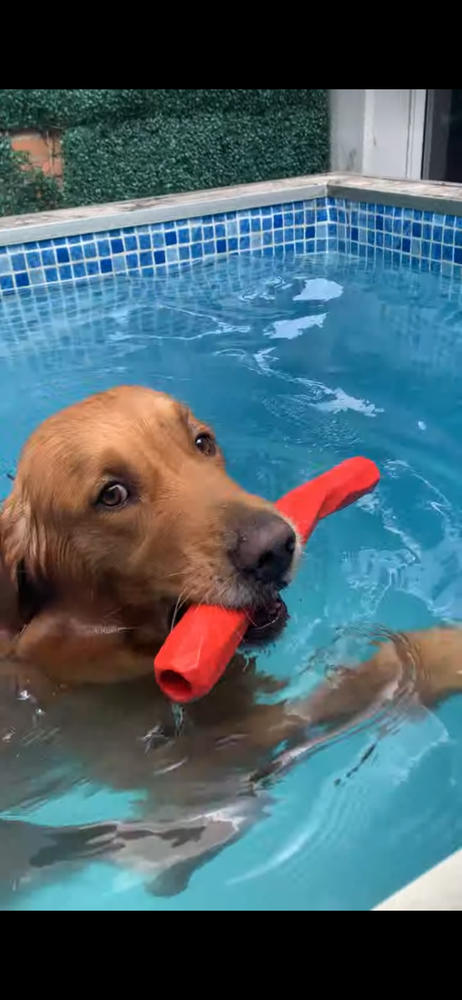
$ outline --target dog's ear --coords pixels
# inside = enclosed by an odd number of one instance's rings
[[[32,619],[44,605],[50,594],[51,588],[47,582],[46,566],[47,560],[47,544],[45,531],[32,516],[31,506],[26,497],[14,490],[4,503],[0,515],[0,543],[3,564],[17,593],[18,609],[21,619],[26,623]]]

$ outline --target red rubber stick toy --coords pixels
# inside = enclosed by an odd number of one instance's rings
[[[160,687],[171,700],[183,703],[198,699],[208,693],[220,678],[248,628],[249,619],[245,610],[224,609],[220,607],[202,605],[191,607],[169,635],[154,660],[155,676]],[[318,521],[326,516],[351,504],[375,487],[380,477],[377,466],[369,459],[358,457],[346,460],[323,474],[292,490],[275,503],[275,507],[289,518],[298,531],[305,544]]]

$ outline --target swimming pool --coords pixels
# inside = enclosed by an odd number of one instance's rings
[[[239,256],[207,261],[175,274],[119,276],[7,296],[0,302],[1,353],[0,395],[2,496],[6,495],[20,445],[38,421],[65,404],[117,383],[148,384],[182,398],[215,427],[231,472],[246,488],[272,498],[352,454],[365,454],[378,463],[383,477],[376,493],[318,526],[287,600],[291,619],[276,645],[258,655],[258,668],[289,679],[292,694],[304,694],[349,647],[362,657],[366,644],[361,627],[415,628],[462,618],[462,488],[459,475],[462,331],[460,294],[451,279],[333,253],[278,257]],[[145,780],[128,791],[97,784],[75,761],[60,756],[60,736],[29,714],[20,740],[2,717],[1,850],[2,906],[17,909],[367,909],[458,847],[462,841],[460,700],[452,698],[416,723],[396,718],[390,732],[374,723],[307,757],[263,793],[260,803],[213,801],[217,818],[234,823],[238,835],[194,872],[182,892],[166,897],[151,894],[152,872],[137,856],[126,864],[108,862],[95,844],[72,861],[43,861],[37,828],[100,824],[100,845],[109,823],[144,823],[143,801],[152,778],[152,756],[145,754]],[[41,758],[41,780],[28,781],[14,768],[18,753]]]

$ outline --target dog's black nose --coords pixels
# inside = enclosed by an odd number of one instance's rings
[[[285,520],[269,511],[254,512],[247,518],[240,521],[237,531],[237,542],[230,554],[233,563],[238,570],[263,583],[273,583],[281,587],[286,581],[285,577],[291,565],[296,544],[295,532]]]

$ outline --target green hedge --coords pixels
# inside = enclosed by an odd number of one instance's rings
[[[238,113],[243,112],[258,114],[292,108],[306,109],[308,115],[312,106],[325,105],[327,91],[305,90],[229,90],[225,89],[167,90],[34,90],[0,90],[0,130],[28,128],[50,129],[110,121],[120,123],[128,119],[150,117],[159,114],[176,117],[183,117],[200,112]]]
[[[70,206],[141,197],[321,172],[328,168],[328,91],[322,90],[4,90],[0,92],[0,131],[31,127],[44,130],[54,127],[63,130],[64,183],[61,194],[55,182],[43,177],[40,184],[37,170],[26,183],[22,171],[5,172],[3,201],[0,193],[0,213],[21,212],[53,207],[59,203]]]
[[[318,172],[328,168],[328,133],[325,109],[321,107],[310,111],[286,110],[283,115],[269,114],[257,116],[242,113],[214,114],[199,114],[186,118],[168,118],[161,115],[148,119],[126,122],[118,126],[98,125],[67,130],[63,142],[64,164],[64,195],[66,203],[71,205],[159,195],[174,192],[265,180]]]
[[[27,155],[12,150],[8,140],[0,137],[0,216],[19,214],[40,211],[62,207],[62,193],[56,181],[50,177],[46,177],[40,169],[32,168],[24,170],[24,166],[28,161]]]

